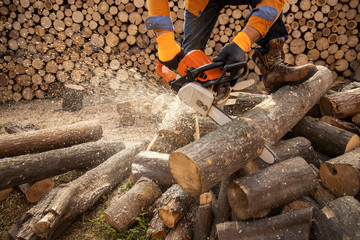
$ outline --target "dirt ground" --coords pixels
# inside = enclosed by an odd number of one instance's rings
[[[117,104],[121,102],[129,100],[141,104],[152,101],[161,94],[168,94],[172,96],[168,90],[159,86],[147,85],[145,79],[143,83],[136,86],[127,86],[123,89],[107,91],[106,93],[96,94],[86,94],[83,101],[83,107],[80,111],[72,112],[62,111],[62,98],[54,98],[38,100],[4,103],[0,104],[0,136],[8,134],[5,130],[4,125],[9,122],[17,122],[23,125],[33,124],[36,129],[40,129],[72,124],[82,121],[97,120],[100,122],[103,128],[103,136],[101,140],[121,140],[126,146],[139,141],[148,136],[154,136],[157,130],[159,122],[150,116],[146,116],[150,113],[137,112],[136,121],[132,126],[123,126],[121,123],[121,117],[117,110]],[[102,201],[98,202],[94,208],[81,216],[73,222],[69,228],[60,239],[74,240],[77,239],[123,239],[112,232],[113,230],[100,217],[103,210],[109,202],[111,195],[103,197]],[[34,205],[27,202],[24,195],[18,188],[14,189],[7,199],[0,201],[0,239],[6,239],[7,231],[16,220],[21,215]],[[54,178],[57,184],[69,181],[84,173],[73,171]],[[112,192],[120,191],[124,191],[129,183],[125,181],[118,189]],[[136,237],[129,239],[139,239]]]

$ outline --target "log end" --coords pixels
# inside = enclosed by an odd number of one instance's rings
[[[38,202],[43,196],[51,190],[52,190],[55,185],[55,183],[52,179],[48,178],[37,182],[34,184],[30,186],[26,193],[26,198],[29,202],[34,203]]]
[[[198,167],[191,158],[180,152],[172,152],[169,157],[169,165],[170,171],[174,178],[176,182],[180,185],[183,190],[193,197],[196,197],[200,195],[202,190],[201,177]]]
[[[166,226],[170,228],[174,228],[175,227],[177,222],[179,221],[182,216],[183,215],[177,212],[174,212],[170,210],[162,209],[159,210],[159,215],[162,221]]]
[[[245,194],[246,189],[242,189],[236,182],[230,182],[228,188],[227,196],[228,198],[229,204],[233,210],[236,216],[242,220],[246,220],[252,216],[245,210],[248,209],[249,204],[246,193]]]
[[[333,194],[338,197],[341,197],[345,195],[355,196],[359,192],[360,188],[360,178],[358,173],[356,169],[352,166],[348,164],[333,164],[326,162],[321,165],[319,171],[320,178],[324,186]]]
[[[358,135],[354,134],[354,136],[350,138],[350,139],[347,145],[346,144],[345,152],[348,152],[356,148],[360,147],[360,139]]]

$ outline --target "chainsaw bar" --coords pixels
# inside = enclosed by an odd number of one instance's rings
[[[205,116],[210,116],[218,125],[223,125],[232,121],[233,119],[220,109],[214,105],[214,96],[215,92],[207,88],[203,87],[200,83],[196,82],[191,82],[179,89],[178,96],[181,99],[188,105],[201,114]],[[275,162],[276,156],[274,152],[265,144],[263,151],[260,155],[259,158],[266,162],[266,163],[271,164]]]

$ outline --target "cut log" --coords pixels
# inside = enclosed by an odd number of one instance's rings
[[[142,177],[146,177],[152,180],[161,187],[169,187],[176,183],[173,177],[170,172],[168,162],[169,154],[166,154],[149,151],[143,151],[138,155],[132,164],[131,171],[132,169],[130,179],[134,183]]]
[[[355,114],[352,118],[352,121],[358,126],[360,127],[360,113]]]
[[[312,194],[316,189],[316,178],[309,164],[305,160],[300,157],[295,157],[262,170],[230,182],[228,190],[228,197],[229,203],[234,213],[241,219],[247,219],[260,212],[269,208],[273,208],[297,199],[304,196]]]
[[[151,239],[152,238],[164,238],[167,234],[169,230],[169,228],[164,224],[159,216],[158,212],[156,211],[153,215],[152,219],[150,221],[147,233],[147,237]]]
[[[302,136],[310,140],[315,150],[326,155],[330,157],[335,157],[343,154],[347,152],[360,146],[360,141],[359,136],[350,132],[331,125],[315,119],[309,116],[305,116],[292,130],[292,136]]]
[[[116,153],[124,149],[124,144],[121,142],[104,142],[98,141],[81,144],[66,148],[52,150],[50,151],[34,154],[24,155],[0,160],[0,189],[16,186],[25,183],[52,177],[65,172],[77,169],[82,169],[91,168],[96,166],[103,162]]]
[[[358,223],[360,222],[360,203],[354,197],[350,196],[343,196],[345,197],[338,198],[330,202],[328,205],[317,211],[314,211],[314,216],[313,227],[312,231],[316,239],[322,240],[335,239],[358,239],[360,235],[360,228]]]
[[[333,94],[324,96],[320,100],[320,110],[323,115],[329,115],[341,119],[347,118],[352,116],[360,112],[360,88],[350,90],[341,92],[337,92]]]
[[[227,177],[221,181],[220,188],[217,200],[217,204],[214,210],[214,218],[212,228],[210,234],[210,238],[213,239],[215,238],[216,229],[216,225],[220,223],[224,222],[228,220],[230,215],[230,207],[227,196],[228,187],[230,180],[231,177]]]
[[[155,139],[148,148],[148,150],[163,153],[169,153],[193,141],[194,134],[195,130],[195,124],[194,111],[188,107],[182,102],[176,100],[169,104],[169,108],[160,126]]]
[[[35,126],[32,124],[25,125],[25,126],[20,123],[16,122],[9,122],[5,124],[4,128],[7,133],[12,134],[20,132],[23,132],[32,130],[36,130]]]
[[[320,166],[320,162],[316,161],[315,154],[314,150],[309,140],[303,137],[295,137],[293,138],[279,141],[275,145],[271,146],[271,150],[273,151],[276,156],[275,163],[278,163],[297,156],[301,157],[309,163],[311,163],[316,166]],[[256,162],[260,169],[263,169],[267,167],[272,166],[271,165],[258,158]]]
[[[322,181],[318,181],[317,184],[317,189],[312,195],[312,196],[316,201],[319,205],[321,207],[323,207],[336,198],[327,188],[325,188],[321,182]],[[311,165],[313,169],[314,173],[317,177],[318,180],[319,178],[319,172],[318,168],[313,165]]]
[[[338,119],[334,117],[328,116],[324,116],[319,119],[324,122],[339,128],[346,130],[355,134],[360,135],[360,128],[354,124],[351,123],[343,120]]]
[[[172,229],[166,237],[165,240],[190,240],[192,239],[193,231],[191,222],[185,219],[183,219],[177,224],[176,228]],[[196,231],[195,229],[194,231]]]
[[[251,109],[263,101],[269,96],[267,95],[250,93],[242,92],[237,92],[233,93],[236,94],[235,100],[232,95],[230,97],[226,103],[224,107],[224,111],[231,115],[239,115],[245,112],[246,111]]]
[[[65,229],[66,229],[75,217],[84,212],[94,205],[102,196],[110,192],[115,186],[128,177],[132,161],[139,152],[144,150],[149,143],[151,139],[145,139],[141,142],[133,145],[112,156],[106,161],[95,168],[89,171],[80,177],[68,183],[55,188],[38,203],[23,215],[15,224],[9,232],[13,239],[35,239],[36,237],[43,238],[53,239]]]
[[[55,185],[55,182],[50,178],[46,178],[48,179],[41,180],[36,182],[32,184],[28,183],[23,184],[18,186],[25,195],[27,200],[32,203],[36,203],[36,202],[40,201],[41,198],[50,191],[52,190]]]
[[[205,193],[201,195],[200,194],[200,199],[199,206],[196,213],[194,227],[195,230],[192,239],[197,240],[207,239],[210,233],[212,225],[212,193]]]
[[[360,148],[357,148],[338,157],[329,160],[321,164],[319,172],[320,178],[324,186],[333,194],[338,197],[346,195],[354,196],[357,195],[360,189]]]
[[[102,136],[102,127],[98,122],[92,121],[85,121],[65,126],[43,129],[35,131],[18,133],[16,134],[0,136],[0,158],[20,155],[24,154],[41,152],[70,146],[86,142],[99,140]]]
[[[142,211],[147,209],[161,194],[160,188],[151,180],[147,178],[140,178],[132,188],[115,201],[111,202],[110,206],[104,211],[104,216],[108,223],[120,232],[125,230],[132,224],[136,222],[136,217],[140,215]]]
[[[272,145],[278,141],[292,128],[301,120],[304,116],[328,90],[331,86],[332,82],[331,72],[325,67],[317,66],[317,72],[309,79],[303,83],[296,86],[286,86],[281,88],[271,96],[255,107],[231,122],[220,127],[196,141],[185,146],[170,154],[169,161],[170,170],[176,181],[186,192],[193,196],[197,196],[209,190],[223,179],[229,176],[241,168],[249,161],[254,159],[260,155],[264,146],[264,140],[268,142]]]
[[[135,125],[138,112],[137,105],[137,103],[138,102],[129,100],[130,101],[125,101],[117,104],[117,112],[119,113],[120,119],[120,126],[130,126]]]
[[[305,208],[307,209],[298,210],[275,216],[270,218],[257,220],[252,222],[230,222],[222,223],[217,225],[217,236],[219,240],[238,239],[269,239],[267,240],[276,239],[309,239],[312,220],[313,212],[312,208]]]
[[[81,86],[76,85],[72,84],[65,84],[63,97],[62,108],[65,111],[71,111],[69,112],[77,111],[81,110],[83,108],[83,104],[84,88]]]

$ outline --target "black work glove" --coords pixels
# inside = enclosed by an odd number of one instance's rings
[[[178,64],[183,58],[184,58],[185,54],[183,51],[182,49],[172,60],[166,61],[165,62],[160,60],[159,58],[159,61],[167,67],[172,70],[177,70]]]
[[[245,53],[236,43],[232,42],[222,48],[221,49],[217,56],[213,59],[213,63],[214,62],[224,61],[226,66],[227,65],[232,64],[232,63],[245,62]]]

